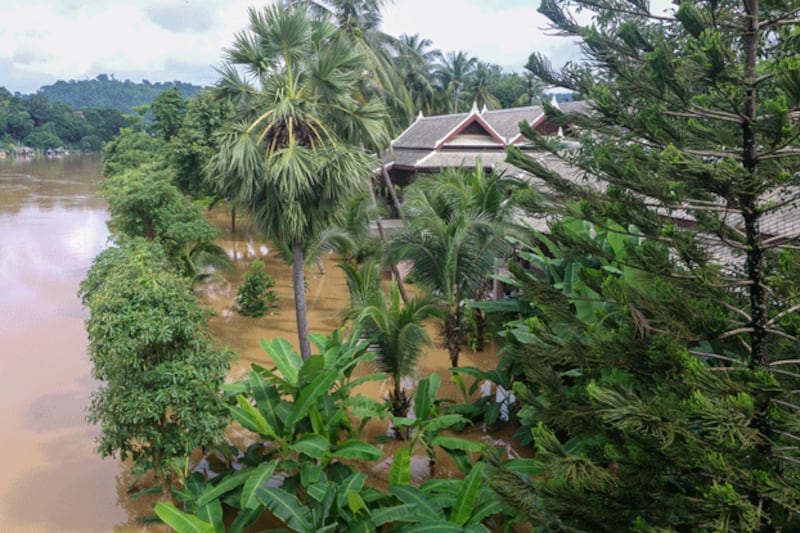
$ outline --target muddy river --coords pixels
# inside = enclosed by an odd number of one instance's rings
[[[0,160],[0,363],[0,426],[3,430],[0,452],[0,532],[105,532],[160,531],[157,527],[139,525],[136,518],[151,514],[151,500],[130,500],[126,493],[131,480],[127,466],[119,461],[100,459],[93,451],[96,429],[84,422],[89,393],[97,387],[90,374],[83,321],[87,315],[75,293],[93,258],[105,245],[108,234],[106,204],[97,194],[101,165],[97,157],[74,157],[61,160]],[[217,311],[210,324],[215,334],[241,354],[231,371],[233,377],[243,373],[254,362],[268,362],[258,343],[261,338],[285,337],[296,344],[290,269],[267,244],[255,240],[243,220],[232,234],[227,214],[221,210],[209,215],[220,230],[220,242],[238,267],[230,283],[211,283],[197,289],[202,301]],[[339,313],[348,298],[344,279],[332,258],[325,259],[326,274],[307,268],[309,313],[312,332],[327,333],[339,324]],[[267,271],[275,278],[280,304],[277,314],[256,319],[241,317],[232,310],[239,277],[257,257],[265,260]],[[430,349],[423,358],[421,373],[438,372],[442,373],[442,394],[457,399],[457,389],[449,383],[448,358],[444,350]],[[461,366],[493,367],[497,358],[490,352],[475,355],[467,350],[461,356]],[[376,384],[363,392],[380,399],[385,393],[385,385]],[[490,439],[515,454],[506,435],[495,435]],[[388,462],[370,471],[378,484],[388,468]],[[442,460],[438,476],[456,475],[452,467]],[[482,441],[491,438],[476,428],[471,437]],[[378,425],[368,428],[371,435],[385,433],[386,428]],[[392,443],[384,445],[387,455],[392,454]],[[426,469],[421,461],[418,476],[424,476]]]

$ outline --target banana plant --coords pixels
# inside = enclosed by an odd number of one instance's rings
[[[463,479],[439,479],[429,480],[418,487],[410,486],[410,456],[406,449],[400,449],[395,457],[389,475],[388,502],[408,506],[408,513],[403,517],[395,520],[397,531],[408,532],[439,531],[446,532],[471,532],[490,531],[485,524],[490,523],[496,517],[500,518],[494,526],[500,526],[509,515],[507,511],[497,500],[485,479],[485,464],[480,461],[471,466]],[[373,515],[380,515],[382,509],[373,510]]]
[[[414,415],[404,417],[392,416],[391,420],[397,432],[404,432],[408,442],[409,455],[413,455],[415,451],[421,448],[428,457],[431,477],[435,474],[436,454],[436,448],[441,447],[452,456],[460,470],[468,470],[472,465],[466,452],[481,452],[480,444],[457,437],[441,434],[445,429],[460,429],[471,422],[461,414],[442,412],[442,400],[437,398],[441,377],[437,374],[432,374],[420,381],[415,392],[412,411]]]
[[[384,413],[383,403],[352,395],[353,388],[366,381],[386,379],[386,375],[379,373],[352,379],[353,369],[360,363],[372,360],[376,356],[367,350],[368,343],[361,341],[359,330],[345,337],[341,329],[328,336],[314,335],[310,339],[319,353],[304,361],[285,339],[262,341],[262,346],[275,364],[271,368],[255,365],[245,381],[224,386],[232,418],[261,439],[239,458],[240,464],[191,496],[195,518],[215,528],[211,515],[203,510],[219,501],[239,510],[232,530],[239,531],[253,523],[268,508],[277,516],[294,502],[293,498],[313,499],[309,490],[320,483],[341,483],[353,471],[342,460],[376,460],[382,457],[381,450],[357,438],[360,428],[351,423],[351,412],[356,410],[370,415]],[[175,509],[162,505],[160,509],[166,523],[176,522],[188,527],[201,526],[198,521]],[[355,502],[356,498],[345,493],[343,497]]]

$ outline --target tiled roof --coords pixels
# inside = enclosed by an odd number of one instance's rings
[[[539,106],[525,107],[497,110],[483,112],[482,117],[505,139],[507,143],[513,138],[519,134],[519,122],[526,121],[531,125],[544,116],[543,109]]]
[[[392,142],[392,146],[395,150],[399,149],[424,149],[433,150],[441,140],[454,131],[457,126],[468,117],[467,112],[462,114],[444,115],[428,117],[420,117],[396,139]]]

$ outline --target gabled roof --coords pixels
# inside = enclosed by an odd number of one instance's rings
[[[496,129],[474,106],[469,113],[425,117],[421,116],[396,139],[392,143],[392,149],[417,150],[441,150],[471,126],[477,125],[480,131],[478,135],[471,135],[472,141],[467,144],[474,144],[484,135],[491,145],[495,144],[504,149],[507,144],[507,138],[500,133]]]
[[[420,116],[398,137],[392,143],[393,149],[406,149],[413,150],[417,149],[428,150],[433,150],[440,141],[448,136],[468,115],[466,112],[461,114],[443,115],[427,117]]]
[[[530,106],[528,107],[514,108],[488,111],[484,111],[482,115],[506,140],[506,144],[512,144],[513,139],[519,135],[519,123],[523,121],[535,126],[544,119],[544,113],[542,107],[538,106]]]

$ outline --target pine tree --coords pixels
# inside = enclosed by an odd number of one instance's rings
[[[527,128],[526,137],[569,166],[551,165],[511,148],[507,160],[542,179],[551,201],[564,214],[593,223],[591,231],[577,232],[556,223],[551,238],[522,256],[532,260],[562,254],[543,280],[516,266],[512,267],[530,316],[511,325],[512,356],[526,371],[516,391],[523,405],[522,421],[533,426],[538,476],[498,470],[492,482],[500,494],[541,529],[597,531],[792,531],[800,529],[800,445],[799,275],[796,242],[800,213],[795,207],[800,196],[800,59],[797,28],[800,6],[797,1],[723,1],[683,2],[667,14],[651,14],[645,0],[542,1],[540,9],[562,33],[580,38],[589,62],[552,73],[543,57],[532,55],[528,67],[544,81],[588,96],[592,112],[581,114],[547,109],[553,121],[582,134],[579,146],[546,138]]]

